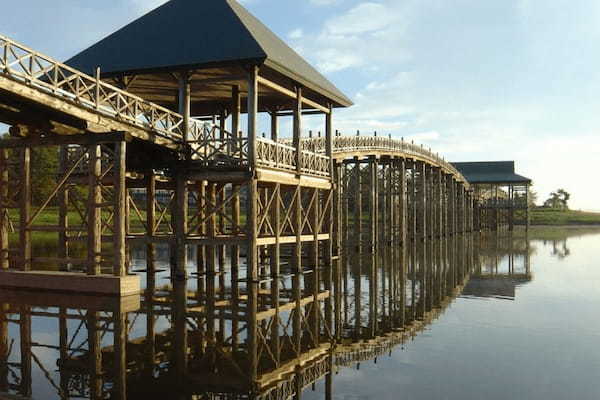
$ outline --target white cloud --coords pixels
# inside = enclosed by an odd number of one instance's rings
[[[303,30],[299,28],[295,29],[288,34],[288,37],[293,40],[297,39],[301,39],[304,35]]]

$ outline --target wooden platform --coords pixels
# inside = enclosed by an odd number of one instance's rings
[[[139,276],[134,275],[122,277],[108,276],[110,275],[90,276],[78,273],[58,272],[28,271],[29,272],[18,271],[0,271],[0,287],[8,288],[44,290],[58,292],[68,292],[109,295],[124,296],[134,295],[140,293],[140,281]]]

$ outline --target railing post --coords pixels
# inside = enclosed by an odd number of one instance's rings
[[[326,146],[325,153],[328,158],[328,168],[330,176],[333,177],[333,156],[332,158],[333,152],[333,124],[332,115],[333,109],[331,105],[329,105],[329,113],[326,114],[326,125],[325,129],[326,137]]]

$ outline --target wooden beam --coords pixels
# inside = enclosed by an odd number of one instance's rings
[[[119,142],[121,141],[130,142],[133,138],[130,133],[122,132],[112,132],[103,134],[86,133],[85,135],[71,135],[67,136],[55,135],[35,137],[0,139],[0,149],[15,149],[27,147],[50,146],[77,145],[84,146],[96,144]]]
[[[269,80],[263,77],[258,76],[258,83],[273,90],[293,99],[296,98],[296,93],[292,90],[288,89]],[[302,98],[302,103],[307,105],[323,113],[329,113],[330,111],[328,108],[314,101],[310,100],[306,98]]]

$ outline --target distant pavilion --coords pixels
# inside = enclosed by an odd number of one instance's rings
[[[484,162],[457,162],[453,164],[463,175],[473,187],[474,193],[474,198],[478,200],[480,212],[475,215],[479,218],[478,224],[480,229],[489,228],[493,230],[498,230],[506,227],[512,231],[515,224],[529,225],[529,187],[532,182],[529,178],[515,173],[515,161],[486,161]]]

